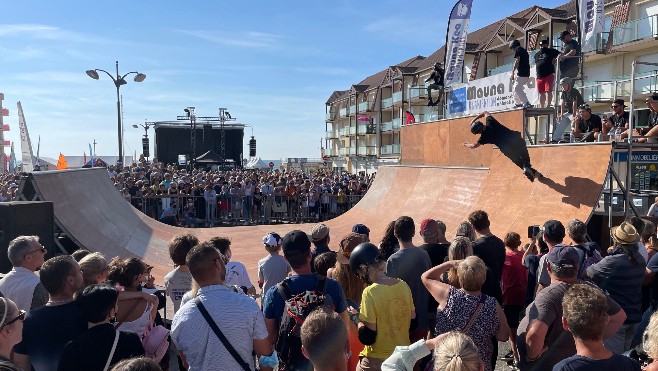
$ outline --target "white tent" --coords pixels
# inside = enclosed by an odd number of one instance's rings
[[[269,164],[265,163],[261,158],[257,157],[248,162],[245,168],[250,169],[269,169]]]

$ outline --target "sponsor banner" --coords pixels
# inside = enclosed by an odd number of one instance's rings
[[[512,109],[515,105],[514,92],[514,81],[510,79],[512,75],[511,71],[471,81],[467,84],[462,84],[455,87],[450,90],[448,95],[447,108],[448,117],[454,117],[476,115],[485,111],[496,111]],[[537,105],[539,101],[539,95],[536,88],[536,69],[531,65],[531,74],[529,82],[524,86],[524,90],[531,104]]]
[[[605,20],[604,9],[604,0],[577,0],[578,13],[578,23],[580,34],[578,35],[581,46],[583,52],[597,49],[596,48],[596,40],[599,33],[604,32],[604,24]]]
[[[444,66],[445,70],[444,82],[445,86],[449,86],[453,84],[462,82],[463,67],[466,48],[466,44],[471,13],[472,0],[459,0],[453,8],[449,18],[446,36],[446,50]]]

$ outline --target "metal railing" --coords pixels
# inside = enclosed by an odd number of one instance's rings
[[[252,196],[218,195],[215,201],[207,201],[201,196],[175,195],[134,197],[127,199],[131,204],[148,216],[169,225],[185,227],[199,227],[225,225],[315,222],[334,218],[349,210],[360,201],[363,195],[339,195],[323,193],[314,198],[307,196],[280,194],[265,196]],[[163,214],[164,210],[170,210],[174,213],[170,215]]]
[[[401,118],[394,118],[392,121],[392,127],[395,131],[395,129],[399,129],[401,128],[402,120]]]
[[[393,97],[391,97],[383,99],[381,104],[383,109],[389,108],[393,106]]]
[[[654,38],[658,37],[658,15],[653,15],[646,17],[615,26],[613,30],[613,45],[615,48],[624,44],[648,38]]]
[[[393,102],[394,104],[402,101],[402,92],[395,92],[392,94]]]
[[[367,101],[366,101],[358,104],[358,112],[366,112],[368,110],[369,106],[369,102]]]
[[[357,112],[356,107],[356,105],[350,105],[349,110],[349,114],[351,115]]]
[[[366,134],[367,132],[368,125],[366,124],[358,124],[357,131],[358,134]]]
[[[384,145],[380,147],[380,151],[381,155],[387,155],[400,154],[400,144],[391,144],[387,145]]]
[[[348,114],[349,113],[347,108],[343,108],[339,110],[339,117],[346,117]]]
[[[392,131],[393,129],[393,122],[391,121],[386,121],[388,122],[383,122],[379,125],[381,125],[381,131],[384,132]]]
[[[488,76],[496,75],[497,74],[504,73],[512,71],[513,66],[515,62],[511,62],[488,70]],[[535,65],[534,56],[539,50],[535,50],[528,52],[529,56],[530,64],[531,67]]]

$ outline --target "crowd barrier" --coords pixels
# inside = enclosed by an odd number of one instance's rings
[[[133,206],[149,217],[171,225],[190,227],[198,227],[224,225],[253,224],[297,223],[318,222],[334,218],[344,213],[358,203],[363,195],[338,195],[322,194],[315,201],[303,196],[291,196],[284,194],[274,194],[267,196],[231,196],[217,195],[216,200],[206,201],[203,196],[183,195],[167,195],[132,197],[127,199]]]

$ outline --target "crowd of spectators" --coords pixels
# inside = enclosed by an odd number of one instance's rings
[[[34,236],[20,236],[10,243],[8,255],[14,269],[0,281],[0,362],[27,370],[83,370],[132,369],[131,363],[147,364],[155,370],[172,368],[193,370],[295,370],[491,370],[504,368],[526,370],[640,370],[640,361],[647,370],[658,369],[653,360],[658,354],[658,278],[658,244],[655,224],[632,216],[611,231],[613,245],[603,251],[595,242],[588,242],[586,224],[574,218],[566,226],[553,219],[532,230],[526,244],[519,233],[509,232],[502,239],[492,234],[487,213],[478,209],[457,227],[453,241],[446,239],[447,226],[441,220],[425,219],[419,225],[407,215],[394,220],[381,241],[370,241],[370,228],[356,223],[351,230],[333,231],[325,224],[314,224],[308,231],[294,230],[282,236],[272,231],[262,238],[263,249],[254,286],[243,263],[232,261],[231,240],[222,236],[203,241],[190,234],[181,234],[170,240],[169,253],[174,269],[164,277],[162,292],[156,290],[149,266],[138,257],[108,259],[101,254],[80,250],[71,255],[44,260],[45,250]],[[171,324],[170,343],[159,310],[167,299],[173,301],[175,313]],[[417,247],[412,241],[417,232],[425,243]]]
[[[305,173],[300,171],[242,170],[223,171],[195,169],[191,171],[170,165],[141,162],[119,171],[113,166],[108,168],[109,175],[118,191],[136,207],[148,215],[169,224],[193,227],[233,224],[269,224],[276,221],[297,222],[325,220],[340,215],[356,204],[367,191],[374,179],[374,175],[339,173],[327,170],[319,170],[312,173]]]
[[[16,193],[18,189],[18,185],[20,180],[20,177],[14,174],[8,173],[2,173],[0,176],[0,202],[11,201],[15,199]]]

